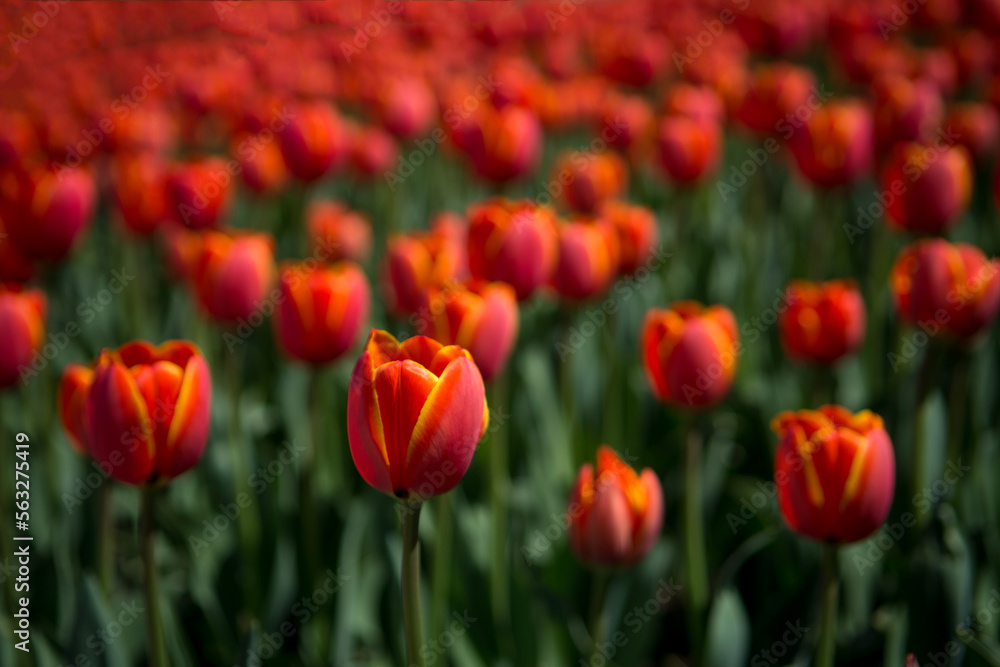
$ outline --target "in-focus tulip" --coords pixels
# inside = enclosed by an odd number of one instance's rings
[[[891,225],[915,233],[940,234],[956,223],[964,214],[970,201],[972,188],[972,165],[967,151],[961,146],[942,147],[912,143],[896,146],[882,177],[883,192],[899,194],[886,206],[887,217]]]
[[[360,267],[351,262],[340,262],[334,265],[286,264],[281,267],[279,279],[280,298],[273,317],[275,337],[282,350],[290,357],[312,364],[324,364],[336,360],[354,345],[368,316],[370,305],[370,290],[367,279]]]
[[[96,205],[96,189],[93,177],[83,167],[72,169],[64,168],[58,172],[42,169],[29,172],[10,171],[0,176],[0,215],[10,239],[24,255],[37,260],[60,260],[67,256],[90,224]]]
[[[822,542],[847,543],[858,541],[872,534],[883,524],[891,507],[895,483],[895,462],[892,444],[880,417],[867,410],[854,414],[838,406],[828,405],[815,410],[781,413],[773,419],[771,426],[780,439],[774,461],[779,508],[787,525],[795,532]]]
[[[306,211],[307,232],[310,246],[314,256],[328,262],[343,260],[365,262],[371,254],[372,246],[372,231],[370,223],[362,214],[349,209],[339,202],[318,200],[310,203]]]
[[[391,236],[387,241],[386,252],[380,275],[380,286],[388,311],[398,317],[416,312],[423,303],[424,291],[434,285],[443,285],[464,278],[465,261],[465,250],[449,225],[438,222],[430,231]]]
[[[663,118],[659,125],[658,136],[659,163],[670,178],[681,183],[695,183],[714,173],[720,158],[722,141],[720,126],[710,121],[696,120],[686,116],[674,115]]]
[[[33,357],[39,350],[44,340],[47,303],[44,293],[35,289],[24,289],[15,284],[0,285],[0,332],[2,332],[2,344],[0,344],[0,389],[12,386],[22,375],[22,370],[29,371]]]
[[[793,281],[787,289],[785,299],[788,307],[779,315],[779,327],[782,344],[787,354],[794,359],[830,364],[857,350],[864,338],[866,322],[865,304],[856,284],[848,280],[836,280],[823,283],[813,283],[802,281]]]
[[[661,483],[653,471],[647,468],[638,473],[620,458],[616,452],[605,444],[598,448],[596,472],[590,463],[583,464],[569,498],[570,514],[569,540],[576,557],[586,565],[603,567],[622,567],[634,564],[646,555],[660,534],[663,518],[663,499]]]
[[[519,317],[516,295],[512,287],[506,283],[472,280],[464,284],[454,283],[429,288],[425,295],[425,304],[418,310],[417,333],[426,333],[444,345],[457,345],[469,351],[484,380],[488,381],[499,374],[505,367],[518,335]]]
[[[898,142],[926,141],[932,138],[934,132],[939,128],[943,115],[943,106],[937,86],[932,82],[925,80],[913,80],[900,76],[880,77],[873,86],[875,106],[875,139],[878,147],[887,148]]]
[[[837,100],[813,112],[803,126],[793,134],[789,142],[790,149],[800,173],[814,185],[829,188],[850,184],[866,174],[872,167],[874,148],[874,128],[871,113],[865,104],[856,100]]]
[[[489,415],[482,378],[470,354],[459,346],[443,346],[429,337],[415,336],[401,343],[385,331],[372,330],[363,352],[354,368],[349,389],[347,412],[349,442],[354,463],[362,477],[377,490],[400,499],[425,499],[445,493],[457,485],[469,467],[477,445],[488,424]]]
[[[264,141],[256,135],[248,135],[234,139],[232,152],[239,165],[243,180],[249,189],[258,194],[265,194],[274,192],[282,187],[287,179],[287,171],[281,151],[276,141]]]
[[[289,172],[302,181],[311,182],[321,178],[329,171],[338,167],[349,157],[350,141],[347,128],[343,120],[328,104],[318,102],[297,106],[293,118],[277,133],[282,154]]]
[[[986,103],[967,102],[952,105],[943,126],[957,135],[957,142],[968,150],[976,162],[982,164],[988,162],[995,153],[1000,132],[1000,115],[995,107]]]
[[[972,338],[995,319],[1000,306],[1000,264],[995,260],[988,260],[977,247],[963,243],[951,244],[941,239],[926,239],[904,248],[897,257],[890,274],[890,284],[894,297],[897,313],[901,320],[927,330],[942,331],[960,338]]]
[[[593,222],[574,222],[562,224],[558,227],[559,245],[557,266],[553,276],[553,283],[560,295],[569,299],[582,300],[594,297],[604,292],[618,273],[619,261],[618,237],[614,226],[601,220]]]
[[[167,177],[167,190],[172,206],[171,214],[174,220],[194,230],[217,226],[227,214],[232,197],[233,179],[224,160],[216,157],[209,157],[192,162],[176,165]]]
[[[612,200],[604,203],[598,211],[598,217],[612,225],[616,233],[619,250],[619,258],[618,273],[629,274],[633,272],[648,260],[657,241],[659,232],[656,218],[650,209],[625,202]]]
[[[723,399],[730,389],[736,373],[738,357],[742,350],[735,319],[731,311],[722,305],[704,307],[692,300],[673,303],[668,309],[652,309],[647,312],[642,329],[640,348],[647,377],[655,396],[664,403],[678,407],[704,407],[712,405]]]
[[[163,221],[170,219],[170,202],[167,195],[165,178],[166,167],[160,158],[151,153],[140,153],[136,154],[121,154],[113,161],[112,178],[114,198],[123,225],[129,230],[141,236],[147,236],[153,233]]]
[[[88,452],[116,480],[133,485],[150,484],[176,477],[190,469],[200,460],[206,444],[210,425],[212,389],[209,369],[198,348],[188,341],[170,341],[157,348],[146,341],[132,341],[115,350],[104,350],[92,368],[71,364],[65,369],[59,392],[59,415],[64,428],[75,449]]]
[[[475,205],[469,211],[468,253],[470,270],[473,276],[489,281],[501,281],[513,285],[519,300],[525,300],[540,286],[549,280],[556,266],[558,249],[555,216],[550,208],[536,205],[527,200],[518,202],[501,199],[491,199],[481,204]]]
[[[562,199],[570,209],[583,213],[592,213],[606,200],[620,196],[627,186],[627,167],[624,160],[616,153],[611,152],[595,153],[573,151],[559,155],[553,168],[552,180],[566,185],[562,192]]]
[[[246,319],[256,310],[266,303],[268,294],[275,277],[274,254],[274,241],[269,235],[258,233],[229,233],[213,230],[207,230],[201,233],[198,243],[197,253],[189,267],[188,276],[198,301],[202,307],[212,318],[225,323],[235,323],[241,319]]]

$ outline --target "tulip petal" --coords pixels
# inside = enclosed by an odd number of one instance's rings
[[[194,466],[200,459],[207,443],[210,426],[212,394],[211,375],[206,362],[201,355],[192,357],[185,368],[163,449],[157,452],[157,469],[160,475],[169,478],[176,477]]]
[[[111,467],[113,476],[120,481],[131,484],[140,484],[146,482],[153,472],[155,450],[152,432],[148,430],[149,418],[146,403],[131,374],[125,366],[113,359],[111,354],[104,353],[94,373],[94,380],[87,395],[86,406],[87,441],[91,452],[97,462]]]
[[[388,495],[395,495],[389,472],[389,460],[386,449],[378,397],[374,389],[374,372],[373,357],[371,353],[365,351],[359,359],[353,371],[348,396],[348,438],[353,461],[363,479],[371,486]]]
[[[438,383],[438,378],[417,362],[406,360],[383,365],[375,370],[374,387],[378,403],[394,496],[405,497],[413,488],[407,474],[410,443],[426,402]]]
[[[64,370],[58,389],[58,412],[60,420],[69,441],[74,450],[79,454],[85,455],[89,452],[86,443],[85,407],[87,394],[93,381],[94,373],[92,369],[78,364],[70,363]]]

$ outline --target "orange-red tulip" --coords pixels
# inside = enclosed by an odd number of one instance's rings
[[[194,230],[217,226],[227,213],[232,199],[233,177],[230,173],[226,161],[216,157],[210,157],[183,164],[176,165],[168,174],[166,187],[172,206],[171,214],[175,220]]]
[[[469,467],[478,442],[488,425],[489,415],[482,378],[470,354],[459,346],[444,346],[430,338],[417,336],[400,343],[387,332],[372,330],[363,353],[354,368],[349,389],[347,416],[349,442],[354,462],[362,478],[377,490],[400,499],[425,499],[448,492],[460,481]]]
[[[974,102],[957,103],[951,107],[944,123],[944,129],[957,135],[957,143],[965,147],[979,164],[986,163],[995,154],[1000,130],[1000,115],[992,105]]]
[[[388,132],[377,126],[355,128],[352,132],[351,139],[351,165],[361,175],[369,178],[380,177],[387,171],[391,170],[396,161],[399,154],[399,146],[395,138]]]
[[[372,246],[372,232],[371,225],[363,214],[351,210],[339,202],[333,201],[316,200],[310,203],[306,210],[307,232],[310,246],[315,257],[330,262],[344,259],[359,262],[365,262],[371,254]]]
[[[513,285],[519,300],[527,299],[537,288],[549,280],[556,266],[557,258],[557,231],[554,213],[550,208],[537,206],[527,200],[518,202],[502,199],[492,199],[469,208],[468,252],[469,266],[472,276],[489,281],[501,281]]]
[[[786,290],[787,307],[779,316],[779,328],[784,349],[789,356],[795,359],[830,364],[857,350],[864,338],[866,322],[865,304],[856,283],[846,280],[837,280],[824,283],[813,283],[802,281],[793,281]]]
[[[808,69],[782,62],[772,64],[762,65],[755,69],[748,90],[736,112],[736,117],[744,126],[759,134],[769,135],[779,133],[786,133],[788,129],[794,128],[804,110],[811,110],[809,106],[810,98],[815,96],[816,81],[814,74]]]
[[[995,260],[988,260],[977,247],[964,243],[952,244],[940,239],[930,239],[917,242],[903,249],[897,257],[890,274],[890,286],[894,295],[897,313],[903,321],[920,327],[931,337],[940,331],[962,338],[971,338],[993,322],[1000,307],[1000,264]]]
[[[351,262],[340,262],[330,266],[322,265],[318,267],[307,263],[283,265],[280,271],[279,285],[280,295],[273,319],[275,337],[282,350],[290,357],[312,364],[324,364],[336,360],[354,345],[368,316],[370,304],[370,290],[367,279],[360,267]]]
[[[68,255],[90,224],[95,208],[97,195],[94,180],[88,171],[82,167],[73,169],[63,168],[57,172],[41,169],[25,172],[12,170],[0,175],[0,215],[10,239],[24,255],[37,260],[60,260]]]
[[[651,143],[655,127],[653,110],[645,99],[639,96],[617,95],[606,103],[598,125],[595,129],[599,137],[608,144],[623,151],[629,151],[632,156],[643,156],[647,147]]]
[[[214,319],[227,323],[235,323],[250,316],[255,310],[263,308],[268,299],[268,292],[275,278],[274,255],[274,241],[269,235],[249,232],[229,233],[213,230],[205,230],[198,240],[197,254],[189,267],[188,276],[200,305]]]
[[[664,117],[660,123],[658,136],[659,163],[670,178],[681,183],[694,183],[702,180],[715,172],[720,157],[722,141],[720,127],[713,122],[693,119],[686,116],[675,115]]]
[[[166,166],[159,157],[151,153],[139,153],[137,154],[121,154],[113,161],[112,178],[114,198],[122,222],[127,229],[141,236],[147,236],[153,233],[162,222],[171,218],[170,203],[165,185]]]
[[[732,386],[742,345],[739,340],[735,318],[729,309],[720,305],[704,307],[694,301],[683,301],[672,304],[669,309],[652,309],[647,312],[642,329],[640,347],[647,378],[656,397],[662,402],[678,407],[703,407],[712,405],[723,399]]]
[[[592,213],[606,200],[620,196],[627,186],[627,167],[624,160],[615,152],[594,153],[574,151],[564,153],[557,158],[552,173],[552,184],[562,184],[561,198],[570,209],[584,213]]]
[[[521,107],[510,105],[498,110],[488,105],[482,105],[477,113],[466,119],[459,119],[451,136],[456,145],[470,160],[475,171],[482,177],[494,182],[506,182],[524,175],[535,167],[541,150],[542,134],[540,122],[534,113]]]
[[[710,121],[722,125],[725,121],[725,108],[722,100],[716,92],[708,86],[696,85],[684,82],[671,85],[664,97],[663,104],[663,110],[666,115],[671,116],[677,115],[686,116],[696,120]]]
[[[375,116],[387,130],[400,139],[405,141],[424,135],[429,129],[435,118],[437,103],[433,92],[424,80],[413,77],[399,78],[392,76],[381,82],[377,87],[377,93],[372,101]]]
[[[234,138],[232,151],[238,163],[243,181],[253,192],[260,194],[272,193],[281,188],[287,180],[287,170],[280,148],[275,140],[265,141],[260,136],[250,135]]]
[[[900,76],[886,76],[878,79],[873,87],[875,106],[875,137],[877,146],[887,148],[898,142],[926,141],[930,139],[941,124],[943,113],[941,97],[936,85],[926,80],[913,80]]]
[[[657,242],[659,232],[656,219],[651,209],[621,201],[610,200],[604,203],[598,211],[598,217],[612,225],[616,232],[619,250],[618,272],[622,274],[631,274],[650,257],[654,246]]]
[[[289,172],[302,181],[311,182],[321,178],[329,171],[339,166],[349,157],[350,141],[347,128],[343,120],[328,104],[320,102],[299,105],[295,108],[293,117],[278,133],[281,151]]]
[[[589,462],[581,467],[569,499],[568,512],[570,519],[569,540],[576,557],[586,565],[603,567],[622,567],[634,564],[646,555],[660,534],[664,509],[661,483],[655,473],[647,467],[638,474],[609,447],[603,444],[598,450],[596,472]]]
[[[418,334],[426,334],[445,345],[457,345],[468,350],[480,371],[484,381],[488,381],[500,373],[506,365],[518,334],[519,316],[516,294],[511,286],[505,283],[472,280],[464,284],[454,283],[429,288],[425,295],[425,303],[411,319],[416,325]]]
[[[860,540],[872,534],[884,523],[892,503],[895,483],[895,462],[892,444],[880,417],[867,410],[854,414],[838,406],[828,405],[815,410],[780,413],[771,423],[780,440],[774,462],[778,502],[784,520],[793,531],[822,542],[848,543]]]
[[[619,263],[618,237],[614,226],[607,222],[601,220],[592,222],[574,222],[561,224],[558,229],[559,243],[558,261],[553,278],[553,283],[559,294],[569,299],[582,300],[591,298],[604,292],[618,273]]]
[[[884,194],[897,194],[887,205],[887,215],[890,225],[916,233],[939,234],[951,227],[964,215],[970,201],[972,188],[972,165],[967,151],[962,146],[944,147],[912,143],[897,145],[883,174],[882,185]]]
[[[865,104],[857,100],[837,100],[815,111],[800,129],[793,134],[789,143],[796,165],[803,176],[817,186],[828,188],[846,185],[852,183],[869,172],[873,163],[874,129],[871,112]]]
[[[430,231],[391,236],[387,242],[386,251],[380,275],[380,286],[388,311],[398,317],[416,312],[423,303],[425,289],[435,285],[442,285],[464,277],[466,264],[465,251],[447,220],[443,218],[438,220]]]
[[[33,357],[39,351],[45,336],[45,322],[47,310],[47,301],[44,293],[35,289],[24,289],[15,284],[4,285],[0,283],[0,332],[2,332],[2,344],[0,344],[0,389],[13,385],[21,375],[21,371],[30,365]]]
[[[146,341],[132,341],[115,350],[103,350],[92,369],[71,363],[65,370],[59,393],[59,415],[70,441],[78,451],[86,451],[114,478],[127,484],[142,485],[171,479],[187,471],[199,461],[206,445],[210,424],[212,389],[209,369],[198,348],[188,341],[170,341],[157,348]]]
[[[38,142],[36,132],[28,116],[20,112],[3,110],[0,114],[0,167],[7,167],[21,164],[36,151]]]

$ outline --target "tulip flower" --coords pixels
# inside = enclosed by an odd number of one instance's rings
[[[516,295],[512,287],[506,283],[472,280],[465,284],[455,283],[429,288],[425,295],[425,303],[417,313],[417,333],[426,333],[444,345],[457,345],[469,351],[484,380],[488,382],[504,369],[518,335],[519,319]]]
[[[895,227],[916,233],[939,234],[951,227],[964,215],[970,201],[972,188],[972,166],[967,152],[962,146],[942,147],[912,143],[897,145],[882,178],[883,192],[898,194],[887,205],[888,221]]]
[[[752,131],[761,135],[784,134],[798,123],[795,113],[803,108],[815,108],[819,100],[812,100],[814,106],[810,107],[811,98],[815,96],[816,79],[813,73],[805,68],[780,62],[774,64],[760,65],[754,72],[747,92],[736,112],[737,120]]]
[[[893,447],[880,417],[867,410],[854,414],[838,406],[828,405],[815,410],[780,413],[770,424],[780,439],[774,462],[779,507],[785,521],[793,531],[822,542],[848,543],[860,540],[872,534],[884,523],[892,503],[895,481],[895,464]]]
[[[616,233],[619,251],[618,273],[623,274],[631,274],[651,257],[653,247],[657,242],[659,232],[657,222],[652,211],[644,207],[621,201],[612,201],[604,202],[598,212],[598,217],[612,225]]]
[[[328,262],[347,260],[358,262],[364,262],[370,257],[372,248],[372,231],[370,223],[364,215],[349,209],[339,202],[318,200],[310,203],[305,213],[309,243],[314,256]]]
[[[812,183],[820,187],[829,188],[850,184],[866,174],[872,168],[873,156],[874,132],[871,112],[862,102],[855,100],[837,100],[815,111],[798,131],[793,134],[789,142],[792,155],[801,174]]]
[[[562,154],[557,159],[553,168],[552,181],[565,186],[561,191],[562,199],[572,210],[584,213],[593,213],[605,200],[620,196],[627,187],[627,167],[623,159],[614,152],[592,153],[574,151]]]
[[[47,300],[43,292],[35,289],[25,289],[13,283],[6,285],[0,284],[0,337],[3,341],[0,345],[0,389],[12,386],[22,375],[22,370],[29,367],[35,354],[39,351],[44,341]]]
[[[371,105],[374,109],[374,114],[385,128],[399,139],[404,141],[413,139],[423,135],[428,131],[435,118],[436,102],[433,91],[421,78],[411,77],[398,78],[394,76],[380,83]]]
[[[27,115],[16,111],[0,110],[0,167],[8,167],[22,164],[36,151],[38,142],[35,129]]]
[[[610,30],[597,33],[597,38],[594,48],[594,57],[602,74],[613,80],[640,88],[648,85],[659,76],[668,60],[669,44],[661,33],[650,31]]]
[[[865,305],[859,290],[853,281],[837,280],[824,283],[812,283],[796,280],[786,289],[786,300],[789,306],[779,316],[779,327],[782,345],[791,358],[825,364],[831,364],[858,349],[864,339],[866,322]]]
[[[385,331],[372,330],[363,352],[353,370],[348,399],[348,435],[353,460],[361,476],[377,490],[402,500],[415,496],[422,500],[445,493],[453,488],[465,474],[489,418],[482,377],[469,353],[459,346],[444,346],[430,338],[417,335],[401,343]]]
[[[557,232],[554,214],[550,208],[533,204],[527,201],[518,202],[501,199],[492,199],[470,208],[468,240],[469,267],[473,276],[490,281],[501,281],[513,285],[519,300],[525,300],[540,286],[549,280],[555,269],[558,257]]]
[[[875,137],[877,147],[887,148],[898,142],[928,141],[941,124],[943,109],[941,97],[936,85],[926,80],[913,80],[900,76],[885,76],[880,78],[873,84],[875,107]]]
[[[311,182],[319,179],[332,169],[339,167],[349,156],[350,145],[347,127],[337,113],[325,103],[316,102],[297,106],[293,116],[277,134],[282,154],[289,172],[302,181]]]
[[[663,110],[667,116],[686,116],[696,120],[709,121],[720,125],[725,122],[725,108],[722,100],[718,94],[710,87],[681,82],[671,86],[664,97]]]
[[[1000,134],[1000,116],[994,106],[983,103],[967,102],[953,105],[950,109],[943,126],[957,135],[957,143],[965,147],[977,163],[986,164],[994,154]]]
[[[141,236],[147,236],[153,233],[163,221],[170,219],[170,201],[167,195],[165,180],[166,167],[158,157],[150,153],[120,154],[113,163],[112,178],[114,198],[123,225],[132,232]]]
[[[460,241],[447,222],[443,223],[439,219],[430,231],[391,236],[388,241],[380,278],[380,283],[386,306],[390,313],[400,316],[416,312],[422,304],[425,290],[434,285],[442,285],[464,277],[465,251]]]
[[[351,139],[350,159],[352,167],[361,175],[368,178],[380,177],[385,172],[391,170],[397,159],[399,152],[399,146],[395,138],[388,132],[377,126],[355,128],[352,132]]]
[[[72,363],[65,369],[59,393],[59,414],[64,427],[77,450],[87,450],[111,476],[122,482],[135,485],[151,484],[176,477],[193,467],[201,458],[209,433],[212,388],[209,369],[198,348],[188,341],[169,341],[158,348],[144,341],[132,341],[115,350],[104,350],[91,369]]]
[[[654,130],[654,117],[653,110],[645,99],[638,96],[616,95],[606,103],[596,130],[609,145],[623,151],[627,151],[634,157],[643,155],[651,142]]]
[[[207,229],[199,238],[197,253],[189,267],[188,276],[198,301],[207,314],[221,322],[234,323],[242,319],[246,319],[265,302],[275,274],[274,259],[274,241],[269,235],[249,232],[229,233]]]
[[[233,178],[228,169],[227,163],[220,158],[211,157],[184,164],[176,165],[168,174],[166,186],[172,207],[171,213],[175,221],[193,229],[202,229],[218,225],[228,212],[233,191]]]
[[[32,259],[27,256],[14,243],[9,241],[2,218],[0,218],[0,283],[8,282],[23,283],[34,278],[35,270]]]
[[[493,182],[502,183],[518,178],[534,168],[540,153],[542,134],[540,123],[535,113],[517,106],[507,106],[499,110],[487,105],[482,105],[476,114],[467,119],[456,118],[452,139],[458,148],[469,158],[475,171],[482,177]]]
[[[897,257],[890,274],[890,285],[900,319],[934,333],[941,331],[961,339],[973,338],[994,320],[1000,307],[1000,264],[995,260],[987,260],[979,248],[965,243],[952,244],[940,239],[921,240],[903,249]]]
[[[736,371],[738,357],[742,351],[734,316],[729,309],[719,305],[706,307],[692,301],[683,301],[672,304],[669,309],[652,309],[647,312],[642,329],[640,347],[647,378],[656,397],[662,402],[679,407],[704,407],[712,405],[723,399],[731,387]]]
[[[611,224],[603,221],[591,222],[573,222],[560,225],[558,229],[559,245],[558,260],[552,283],[561,295],[570,299],[585,300],[603,293],[617,274],[619,266],[619,253],[617,232]]]
[[[282,187],[287,179],[287,171],[281,151],[276,141],[265,141],[261,138],[251,135],[234,138],[232,152],[239,165],[243,181],[253,192],[260,194],[266,194],[274,192]]]
[[[674,115],[663,118],[659,125],[658,138],[659,163],[669,177],[678,182],[686,184],[698,182],[714,173],[720,159],[722,140],[720,127],[713,122],[696,120],[686,116]]]
[[[363,271],[353,262],[342,262],[329,266],[314,267],[308,264],[286,264],[281,267],[279,282],[280,295],[273,319],[275,337],[282,350],[290,357],[315,365],[333,362],[354,345],[363,324],[367,320],[370,303],[370,289]]]
[[[32,259],[57,261],[67,256],[90,224],[96,205],[96,186],[90,173],[85,168],[63,169],[58,172],[42,169],[25,172],[8,172],[0,181],[0,216],[10,239],[25,256]]]
[[[638,473],[620,458],[616,452],[605,444],[598,448],[596,472],[590,463],[584,464],[580,470],[570,496],[568,513],[570,517],[569,540],[576,557],[585,564],[598,567],[622,567],[632,565],[644,557],[659,536],[662,525],[664,508],[661,483],[653,471],[647,468]]]

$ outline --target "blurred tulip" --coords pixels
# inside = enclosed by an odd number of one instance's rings
[[[470,160],[477,173],[483,178],[500,183],[515,179],[534,169],[541,151],[542,133],[539,119],[531,112],[518,106],[508,106],[498,110],[483,104],[477,114],[458,122],[454,129],[452,137],[456,145]]]
[[[616,153],[610,151],[595,153],[572,151],[559,155],[554,165],[551,178],[553,183],[565,186],[561,191],[561,198],[572,210],[584,213],[592,213],[606,200],[620,196],[627,187],[627,167],[623,159]]]
[[[458,346],[443,346],[430,338],[415,336],[401,343],[384,331],[372,330],[363,352],[353,370],[349,391],[347,411],[348,435],[353,460],[362,478],[377,490],[400,499],[426,499],[450,491],[465,474],[489,421],[483,380],[469,353]]]
[[[927,239],[915,243],[903,249],[897,257],[890,274],[890,284],[899,318],[924,330],[931,337],[940,331],[965,339],[971,338],[993,322],[1000,307],[1000,264],[995,260],[987,260],[979,248],[965,243],[951,244],[941,239]]]
[[[560,295],[568,299],[583,300],[595,297],[606,291],[617,274],[619,265],[618,237],[615,228],[609,223],[602,220],[594,222],[573,222],[561,224],[558,229],[559,246],[557,266],[553,276],[553,283]]]
[[[170,172],[167,178],[167,190],[172,206],[171,214],[174,220],[192,229],[200,229],[218,226],[227,214],[232,197],[233,178],[229,171],[226,161],[216,157],[207,157],[195,161],[176,165]]]
[[[0,218],[0,283],[8,282],[23,283],[33,278],[35,273],[32,259],[26,256],[9,238],[4,226],[2,218]]]
[[[406,141],[425,135],[434,121],[436,110],[436,100],[433,92],[423,79],[412,77],[399,78],[391,76],[378,85],[378,91],[373,101],[375,115],[386,129],[401,140]]]
[[[965,147],[976,161],[981,164],[987,163],[995,153],[1000,132],[1000,115],[994,107],[988,104],[975,102],[955,103],[950,109],[944,123],[945,130],[957,134],[957,143]]]
[[[662,526],[664,508],[661,483],[653,471],[647,467],[638,474],[609,447],[603,444],[598,448],[596,472],[590,463],[584,464],[580,470],[570,496],[568,514],[570,518],[569,540],[575,556],[586,565],[601,567],[624,567],[634,564],[645,556],[659,536]]]
[[[548,281],[555,270],[558,257],[557,232],[555,218],[551,209],[534,205],[529,201],[514,201],[497,198],[471,207],[469,211],[468,253],[470,270],[473,276],[490,281],[501,281],[513,285],[519,300],[525,300],[540,286]]]
[[[725,110],[723,102],[717,93],[711,87],[681,82],[671,86],[664,97],[663,110],[667,116],[686,116],[695,120],[707,121],[722,125],[725,121]]]
[[[651,309],[647,312],[642,329],[640,347],[647,378],[655,395],[661,402],[678,407],[706,407],[721,401],[729,391],[736,373],[738,358],[743,349],[739,339],[735,318],[728,308],[718,305],[705,308],[692,300],[673,303],[669,309]]]
[[[201,458],[209,433],[212,391],[210,371],[198,348],[188,341],[170,341],[157,348],[144,341],[132,341],[115,350],[104,350],[92,369],[72,363],[65,368],[59,394],[59,416],[71,442],[78,451],[89,451],[101,468],[118,481],[134,485],[153,484],[176,477],[193,467]]]
[[[276,141],[272,140],[266,142],[253,135],[245,135],[234,139],[232,152],[239,165],[243,181],[253,192],[260,194],[266,194],[274,192],[282,187],[287,180],[287,171],[281,151]]]
[[[621,201],[608,200],[598,209],[598,217],[612,225],[616,232],[619,250],[618,273],[629,274],[635,271],[651,257],[653,246],[657,243],[659,231],[656,219],[652,211],[644,207]]]
[[[336,360],[354,345],[368,316],[370,305],[370,291],[367,279],[360,267],[350,262],[340,262],[331,266],[316,266],[306,263],[282,265],[279,281],[280,296],[273,318],[275,337],[281,348],[289,357],[312,364],[324,364]]]
[[[34,289],[25,289],[15,284],[0,284],[0,345],[0,389],[12,386],[30,366],[35,355],[41,348],[45,335],[45,323],[47,311],[47,299],[42,291]]]
[[[815,111],[800,129],[792,135],[789,145],[799,171],[807,180],[820,187],[830,188],[851,184],[868,173],[872,169],[874,142],[874,130],[871,112],[864,103],[856,100],[836,100]]]
[[[308,205],[306,212],[307,233],[311,249],[314,256],[326,262],[345,260],[364,262],[370,257],[372,248],[372,231],[370,223],[363,215],[347,208],[339,202],[331,201],[315,200]]]
[[[88,228],[96,207],[96,186],[90,173],[84,168],[63,168],[58,172],[42,169],[26,172],[9,171],[0,175],[0,215],[10,239],[24,255],[32,259],[58,261],[67,256]]]
[[[679,183],[688,184],[699,182],[715,172],[720,158],[722,140],[720,126],[708,121],[700,121],[684,116],[667,116],[660,122],[658,138],[659,156],[659,163],[669,177]]]
[[[370,178],[380,176],[385,172],[391,170],[399,155],[399,145],[393,136],[378,126],[357,127],[352,131],[351,140],[351,165],[361,175]]]
[[[886,76],[877,80],[873,86],[875,105],[875,131],[876,145],[881,148],[887,148],[898,142],[929,140],[941,124],[943,113],[941,97],[936,85],[926,80],[912,80],[899,76]]]
[[[189,269],[188,276],[198,301],[205,312],[213,318],[224,323],[234,323],[247,318],[257,310],[273,307],[267,304],[268,294],[275,277],[274,256],[274,241],[269,235],[249,232],[229,233],[213,230],[206,230],[199,236],[197,253]]]
[[[190,278],[193,268],[200,254],[202,233],[195,231],[179,225],[167,224],[159,227],[159,239],[163,248],[168,276],[173,279],[181,282],[186,281]]]
[[[623,151],[627,151],[634,156],[643,156],[652,140],[654,129],[654,113],[648,102],[644,98],[637,96],[617,95],[605,103],[604,109],[596,129],[600,136],[608,145]]]
[[[425,302],[418,311],[415,324],[418,334],[426,333],[444,345],[458,345],[470,353],[486,383],[501,373],[506,364],[517,338],[519,326],[519,315],[516,295],[512,287],[506,283],[471,280],[465,284],[453,283],[429,288],[425,295]]]
[[[453,235],[446,225],[437,224],[430,231],[391,236],[388,240],[380,276],[380,283],[387,310],[398,317],[416,312],[422,304],[425,290],[434,285],[442,285],[464,277],[465,251],[459,238]]]
[[[297,105],[291,118],[283,128],[277,132],[282,154],[289,172],[302,181],[311,182],[323,177],[327,172],[338,167],[349,157],[350,141],[346,125],[333,108],[322,102]]]
[[[793,531],[821,542],[852,543],[869,536],[883,524],[891,507],[895,483],[895,465],[893,447],[880,417],[866,410],[853,415],[840,406],[827,405],[815,410],[781,413],[774,418],[771,426],[780,439],[774,462],[779,507],[786,523]]]
[[[782,344],[787,354],[792,358],[824,364],[831,364],[858,349],[864,339],[866,320],[865,303],[854,281],[836,280],[824,283],[792,282],[786,291],[787,308],[779,314],[779,327]]]
[[[669,44],[663,35],[651,31],[615,30],[610,26],[605,26],[609,29],[598,33],[593,55],[602,74],[615,81],[641,88],[646,86],[658,78],[668,60]]]
[[[0,168],[21,165],[34,154],[38,147],[36,132],[29,119],[25,114],[15,111],[0,110]]]
[[[822,100],[817,92],[815,76],[810,70],[782,62],[759,66],[753,73],[749,87],[736,113],[738,121],[752,131],[761,135],[784,134],[799,125],[804,110],[817,109]]]
[[[961,146],[924,145],[915,143],[897,145],[882,177],[882,188],[887,197],[894,195],[886,206],[887,216],[891,225],[914,233],[941,234],[960,220],[967,208],[971,197],[972,183],[972,166],[967,151]]]
[[[170,206],[165,185],[166,168],[161,159],[150,153],[120,154],[115,158],[112,168],[112,183],[114,199],[122,222],[128,230],[141,236],[147,236],[153,233],[161,223],[170,218]]]

